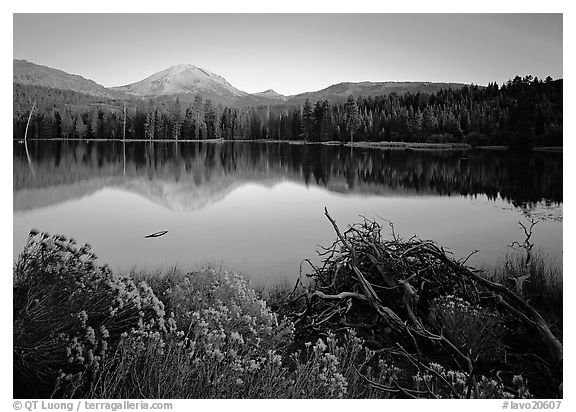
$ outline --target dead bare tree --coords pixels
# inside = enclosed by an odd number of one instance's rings
[[[24,139],[26,142],[27,138],[27,135],[29,126],[32,116],[34,110],[36,106],[36,102],[34,102],[32,106],[31,111],[30,111],[26,126]]]
[[[30,168],[31,173],[34,178],[36,177],[35,171],[31,158],[28,148],[27,139],[27,135],[29,127],[33,112],[36,106],[36,102],[34,102],[30,111],[26,126],[24,140],[25,149],[29,168]]]

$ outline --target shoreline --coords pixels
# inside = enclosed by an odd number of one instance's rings
[[[492,145],[472,147],[471,145],[464,143],[428,143],[406,142],[397,141],[393,142],[378,142],[360,141],[352,143],[344,143],[337,141],[315,142],[309,142],[298,140],[258,140],[252,139],[248,140],[234,139],[230,140],[216,139],[188,139],[184,140],[166,139],[157,139],[153,140],[143,139],[79,139],[57,138],[44,139],[34,138],[28,138],[29,141],[59,141],[112,142],[141,142],[159,143],[163,142],[170,143],[210,143],[214,144],[221,143],[249,143],[272,144],[311,145],[336,146],[341,146],[353,148],[368,148],[388,150],[388,149],[431,150],[481,150],[504,151],[510,150],[509,146],[503,145]],[[563,146],[543,146],[541,147],[534,147],[529,150],[542,152],[559,153],[563,153]],[[13,139],[14,142],[24,143],[24,139]]]

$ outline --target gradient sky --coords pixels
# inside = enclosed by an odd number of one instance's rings
[[[562,78],[562,14],[193,14],[14,14],[14,57],[81,75],[108,87],[132,83],[175,64],[188,63],[204,68],[222,76],[237,88],[252,93],[271,88],[285,95],[317,90],[342,81],[435,81],[473,83],[483,85],[495,80],[500,84],[517,75],[531,74],[543,78],[549,75],[555,78]]]

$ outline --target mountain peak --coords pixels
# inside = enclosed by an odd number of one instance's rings
[[[178,64],[153,74],[141,81],[114,89],[138,96],[162,96],[184,94],[202,94],[218,102],[228,102],[240,97],[247,96],[247,93],[241,91],[232,86],[222,77],[205,69],[189,64]]]
[[[182,64],[177,64],[170,67],[166,70],[173,72],[179,72],[189,70],[193,70],[197,69],[197,67],[190,64],[186,64],[180,63]]]
[[[271,99],[283,100],[284,102],[287,98],[287,97],[278,93],[272,89],[269,89],[263,92],[253,93],[254,96],[270,98]]]
[[[149,77],[150,78],[167,77],[172,76],[185,75],[189,75],[194,76],[198,78],[205,77],[216,79],[225,80],[220,76],[205,69],[189,64],[178,64],[156,73]]]

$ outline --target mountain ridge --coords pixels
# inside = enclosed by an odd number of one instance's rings
[[[416,81],[403,81],[399,82],[387,81],[381,82],[364,81],[360,82],[342,82],[334,84],[320,90],[301,93],[295,95],[289,96],[288,102],[294,104],[302,104],[307,98],[311,101],[328,100],[332,103],[343,103],[350,95],[363,97],[384,95],[392,93],[403,94],[409,92],[418,93],[434,93],[442,89],[458,89],[467,86],[467,84],[459,83],[438,82]]]
[[[403,94],[408,92],[417,93],[433,93],[443,89],[458,89],[468,85],[461,83],[411,81],[395,82],[391,81],[377,82],[370,81],[354,82],[341,82],[316,91],[310,91],[288,96],[283,95],[271,89],[255,93],[248,93],[236,88],[223,77],[206,69],[189,64],[177,64],[155,73],[139,81],[125,85],[107,88],[91,80],[75,74],[70,74],[60,70],[22,60],[13,59],[13,83],[74,91],[93,96],[110,99],[173,99],[177,97],[184,101],[193,101],[197,95],[212,100],[214,104],[219,104],[235,106],[264,105],[278,104],[283,105],[301,105],[308,99],[313,102],[326,99],[332,103],[343,103],[351,95],[355,97],[363,97],[384,95],[392,93]]]
[[[76,74],[71,74],[59,69],[33,63],[23,59],[13,59],[13,83],[33,86],[37,86],[79,92],[91,96],[112,99],[123,98],[125,96],[109,89],[92,80]]]

